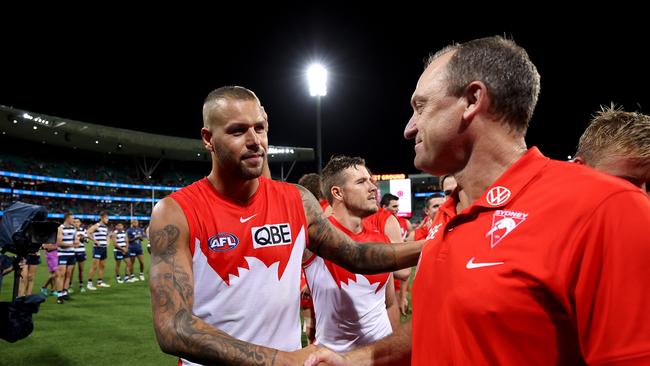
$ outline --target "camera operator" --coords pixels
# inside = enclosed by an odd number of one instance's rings
[[[4,215],[0,221],[0,247],[1,253],[9,252],[17,255],[16,257],[10,257],[0,253],[0,283],[4,274],[14,270],[14,282],[12,298],[12,302],[0,302],[0,338],[10,342],[15,342],[28,336],[33,330],[32,314],[38,312],[39,306],[46,299],[41,295],[30,295],[35,265],[38,260],[33,254],[38,252],[43,243],[50,243],[56,240],[57,223],[47,221],[47,210],[40,206],[16,202],[4,211]],[[20,273],[27,263],[26,271],[22,284]]]
[[[0,253],[0,288],[2,285],[2,279],[5,275],[10,273],[13,269],[13,258]]]

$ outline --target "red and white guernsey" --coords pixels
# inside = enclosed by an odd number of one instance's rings
[[[193,312],[197,317],[236,338],[244,341],[285,351],[291,351],[301,348],[301,340],[299,312],[301,260],[306,243],[306,219],[299,191],[292,185],[260,177],[258,190],[245,205],[238,204],[219,194],[206,177],[170,195],[181,207],[187,219],[190,233],[190,247],[193,258],[194,292]],[[190,365],[187,361],[183,360],[183,364]]]
[[[325,259],[314,255],[304,264],[304,271],[311,291],[316,319],[316,339],[315,344],[323,345],[337,352],[345,352],[357,347],[371,343],[390,335],[392,330],[385,306],[387,280],[391,277],[389,273],[370,275],[354,274]],[[337,228],[357,242],[391,242],[386,236],[376,230],[364,230],[360,233],[354,234],[340,224],[334,217],[330,216],[329,220]]]
[[[375,213],[367,217],[362,220],[364,226],[364,230],[372,231],[374,230],[378,230],[382,233],[384,233],[385,227],[387,221],[392,215],[392,213],[380,207]]]

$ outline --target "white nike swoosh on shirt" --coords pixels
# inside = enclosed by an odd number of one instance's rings
[[[251,216],[246,218],[240,217],[240,223],[244,223],[248,221],[257,215],[258,214],[255,214]]]
[[[473,257],[467,262],[466,267],[468,269],[472,269],[484,267],[499,265],[504,264],[504,262],[490,262],[474,263],[474,261],[475,257]]]

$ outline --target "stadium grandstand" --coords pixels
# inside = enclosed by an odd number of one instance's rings
[[[62,218],[65,212],[74,212],[76,216],[84,220],[96,220],[100,211],[108,211],[110,220],[127,220],[131,218],[148,221],[152,206],[171,192],[191,183],[206,175],[210,170],[209,156],[204,150],[200,140],[162,135],[104,126],[36,113],[0,105],[0,212],[17,200],[46,207],[51,218]],[[269,161],[279,175],[275,179],[286,180],[297,162],[312,161],[315,155],[312,148],[269,146]]]

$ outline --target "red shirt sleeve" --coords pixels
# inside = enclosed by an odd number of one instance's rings
[[[650,200],[641,192],[626,191],[614,194],[604,201],[585,222],[584,226],[578,228],[578,247],[571,261],[576,267],[570,282],[568,298],[570,304],[573,296],[576,325],[583,354],[589,365],[650,365]]]

